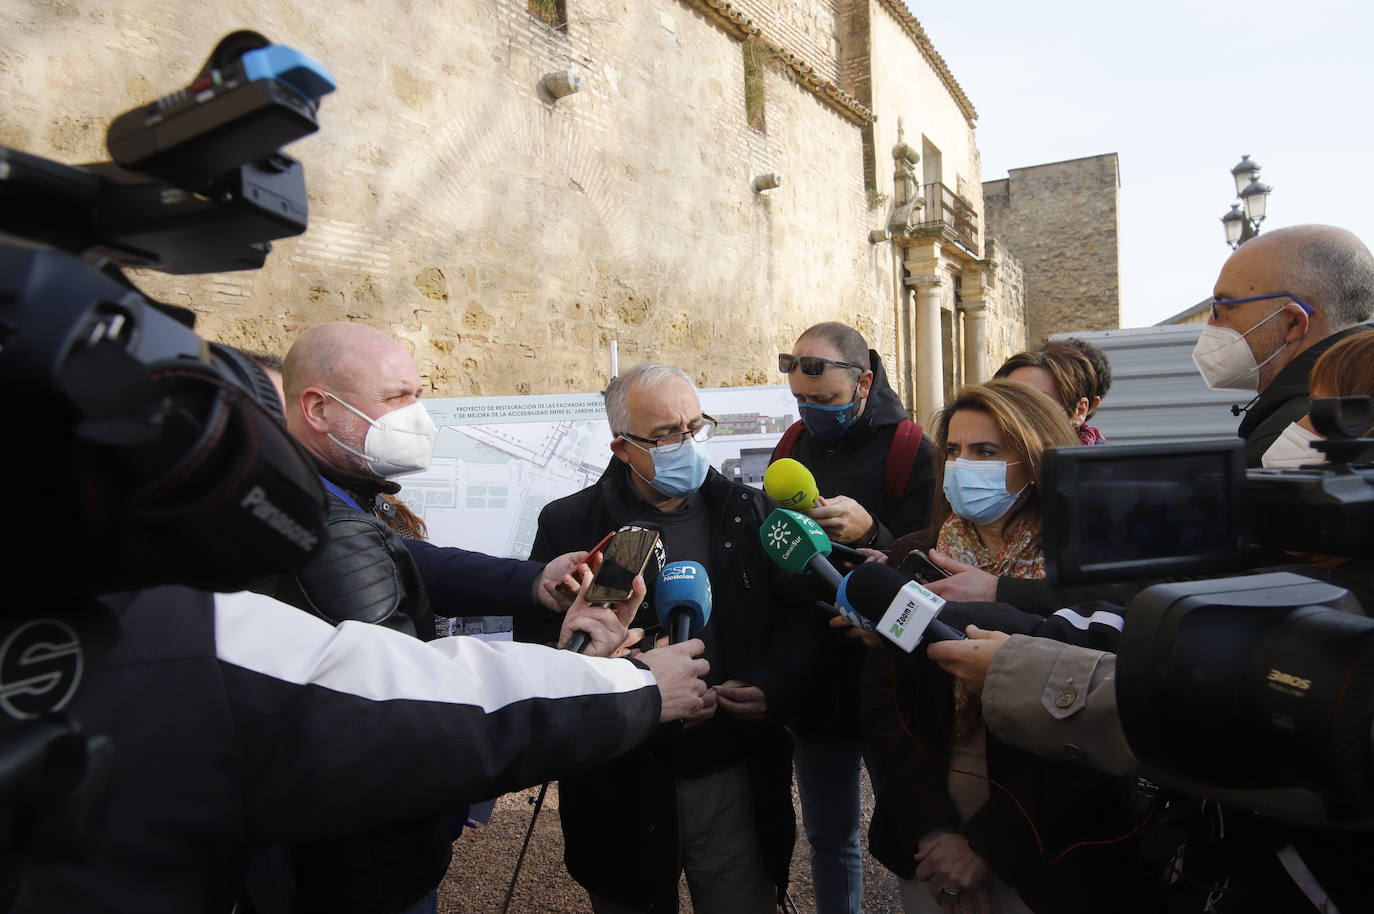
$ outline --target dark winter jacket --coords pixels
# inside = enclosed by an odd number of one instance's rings
[[[986,739],[987,776],[996,782],[987,801],[968,821],[960,824],[947,786],[954,701],[952,679],[918,650],[909,655],[893,649],[871,651],[865,672],[863,702],[865,742],[876,796],[869,834],[870,852],[887,868],[903,878],[913,878],[920,839],[939,829],[960,833],[1002,879],[1014,888],[1033,910],[1069,914],[1080,912],[1151,910],[1137,895],[1145,875],[1135,863],[1136,846],[1130,842],[1078,848],[1057,862],[1050,862],[1079,841],[1106,841],[1126,835],[1147,813],[1143,799],[1132,795],[1129,779],[1114,778],[1072,762],[1046,759],[1009,746],[989,732]],[[985,628],[1052,638],[1104,650],[1113,650],[1118,632],[1119,609],[1108,604],[1090,605],[1044,617],[1000,604],[950,604],[940,616],[959,629],[971,622]]]
[[[923,435],[902,496],[896,503],[888,504],[883,491],[884,468],[893,437],[900,422],[909,418],[907,410],[889,385],[881,358],[875,350],[869,350],[870,369],[875,372],[864,411],[833,450],[824,449],[806,429],[799,436],[790,456],[805,465],[815,478],[821,496],[845,495],[859,502],[879,522],[873,540],[860,544],[887,551],[895,538],[927,526],[933,486],[932,445]]]
[[[373,829],[348,829],[328,839],[270,848],[254,861],[247,883],[245,907],[263,914],[278,910],[301,914],[373,914],[404,909],[440,882],[452,858],[452,837],[446,816],[428,816],[424,820],[396,823]],[[404,540],[371,510],[379,492],[398,492],[398,484],[374,476],[349,473],[315,459],[328,491],[330,540],[319,557],[296,575],[280,576],[255,588],[334,624],[350,620],[371,623],[427,641],[435,639],[434,618],[420,572]]]
[[[587,774],[560,780],[560,811],[569,873],[589,891],[645,912],[676,912],[680,862],[673,769],[674,755],[682,741],[710,738],[694,732],[711,730],[736,748],[733,761],[747,762],[754,796],[757,829],[764,860],[780,892],[785,888],[796,831],[791,792],[791,745],[783,724],[795,706],[801,681],[812,672],[815,653],[811,609],[786,575],[765,556],[758,532],[773,504],[762,492],[730,481],[712,469],[695,497],[703,498],[712,531],[708,567],[712,596],[711,626],[720,651],[706,680],[713,684],[736,678],[756,683],[767,695],[768,719],[758,723],[744,722],[720,711],[709,723],[687,730],[665,728],[646,745]],[[608,532],[645,517],[645,506],[632,491],[625,463],[615,458],[595,485],[546,505],[541,513],[532,555],[537,560],[592,546]],[[651,580],[650,593],[634,624],[656,626]]]
[[[1288,425],[1306,415],[1310,407],[1309,381],[1312,368],[1319,357],[1338,342],[1355,334],[1371,331],[1368,325],[1359,325],[1331,334],[1297,356],[1277,374],[1247,411],[1236,433],[1245,440],[1247,467],[1260,467],[1263,455]]]
[[[429,641],[435,636],[433,615],[420,572],[406,546],[406,542],[369,510],[378,492],[399,490],[399,485],[374,477],[364,477],[342,471],[316,459],[316,468],[327,483],[329,503],[328,522],[329,542],[315,559],[301,572],[271,578],[252,588],[311,613],[331,623],[354,620],[378,625]]]
[[[933,487],[932,446],[923,434],[901,499],[889,505],[884,494],[884,470],[897,425],[909,415],[891,387],[877,351],[869,350],[869,362],[874,375],[865,409],[834,450],[824,449],[806,429],[798,437],[790,455],[811,470],[821,496],[845,495],[859,502],[879,523],[869,545],[879,550],[889,550],[895,538],[927,526]],[[859,643],[828,627],[823,618],[816,621],[825,648],[801,704],[801,714],[791,725],[801,738],[820,740],[857,740],[860,736],[858,714],[860,678],[866,649]],[[829,599],[828,595],[817,593],[817,599]]]

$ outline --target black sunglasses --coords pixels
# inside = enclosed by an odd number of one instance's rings
[[[802,373],[807,376],[816,377],[821,376],[827,365],[834,365],[839,367],[864,371],[865,367],[841,361],[812,356],[796,356],[782,352],[778,356],[778,369],[785,374],[790,373],[794,367],[800,367]]]

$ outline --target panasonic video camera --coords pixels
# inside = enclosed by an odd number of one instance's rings
[[[1274,789],[1316,799],[1327,824],[1367,825],[1374,821],[1374,621],[1343,584],[1369,590],[1374,580],[1374,439],[1366,437],[1374,421],[1368,397],[1314,400],[1310,419],[1324,439],[1314,443],[1313,464],[1297,469],[1246,469],[1240,439],[1060,449],[1046,453],[1044,528],[1047,576],[1062,583],[1175,579],[1143,589],[1130,605],[1118,649],[1116,694],[1123,728],[1134,754],[1147,765],[1216,791]],[[1294,802],[1292,817],[1312,820],[1311,804]],[[1260,568],[1274,573],[1226,576]]]
[[[5,423],[4,478],[11,491],[5,601],[0,611],[0,908],[26,860],[78,853],[99,817],[111,750],[103,738],[79,733],[60,714],[79,688],[83,670],[119,633],[102,595],[165,584],[234,591],[267,576],[299,569],[316,554],[326,538],[324,493],[308,456],[281,426],[281,404],[267,375],[240,353],[197,337],[193,313],[143,297],[120,270],[131,265],[182,274],[261,267],[273,241],[306,229],[307,210],[303,167],[280,147],[315,131],[319,99],[335,87],[326,69],[298,52],[244,30],[225,37],[189,86],[117,117],[107,130],[111,162],[71,167],[0,145],[0,389]]]

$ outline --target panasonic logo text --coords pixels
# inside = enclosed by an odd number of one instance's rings
[[[259,486],[254,486],[244,497],[240,503],[241,507],[249,509],[255,518],[264,523],[292,543],[307,552],[314,549],[319,538],[305,529],[295,520],[269,501],[263,489]]]

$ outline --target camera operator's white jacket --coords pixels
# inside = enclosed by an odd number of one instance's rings
[[[123,631],[110,655],[90,671],[69,713],[85,732],[109,734],[116,749],[109,808],[87,863],[34,866],[14,910],[24,912],[229,912],[236,902],[248,853],[254,845],[342,835],[381,823],[429,816],[601,763],[646,739],[657,727],[661,700],[653,675],[630,661],[589,658],[532,645],[449,638],[428,643],[376,626],[348,621],[336,627],[273,599],[255,594],[220,595],[166,586],[113,601]]]

